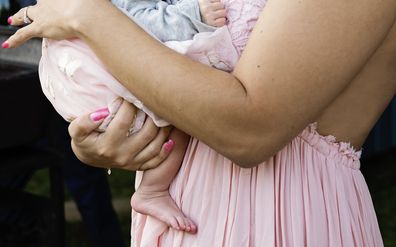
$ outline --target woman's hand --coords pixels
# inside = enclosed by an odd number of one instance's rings
[[[63,39],[68,39],[78,37],[77,27],[83,18],[92,18],[92,16],[88,13],[95,12],[99,4],[108,4],[109,1],[99,0],[86,0],[82,1],[78,0],[38,0],[36,5],[27,7],[21,9],[7,20],[9,24],[15,26],[21,26],[26,24],[24,21],[24,17],[30,19],[31,23],[20,29],[6,41],[3,44],[3,48],[10,48],[17,47],[33,37],[44,37],[58,40]]]
[[[83,162],[97,167],[110,168],[119,168],[129,170],[145,170],[153,168],[159,165],[168,156],[172,149],[174,144],[172,140],[166,141],[172,127],[157,128],[150,118],[147,119],[141,130],[129,136],[127,134],[136,114],[136,108],[125,100],[108,127],[104,133],[95,132],[95,130],[109,113],[106,109],[82,116],[72,121],[69,127],[69,132],[72,139],[72,148],[77,157]]]

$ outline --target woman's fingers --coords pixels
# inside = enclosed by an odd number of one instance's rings
[[[88,9],[92,9],[92,5],[97,1],[91,0],[82,1],[72,0],[67,1],[63,0],[40,0],[36,5],[23,8],[9,18],[8,22],[14,26],[22,26],[28,24],[22,28],[3,43],[3,48],[13,48],[18,46],[30,39],[34,37],[42,37],[59,40],[62,39],[75,38],[77,33],[73,21],[77,17],[82,16],[76,12],[80,12],[83,6]]]
[[[169,141],[163,144],[161,150],[158,155],[146,162],[142,164],[139,168],[139,170],[143,170],[142,171],[155,168],[156,167],[159,165],[168,157],[172,150],[174,145],[174,141],[170,140]]]
[[[69,132],[70,135],[74,142],[78,142],[76,143],[82,142],[96,129],[97,129],[105,117],[106,118],[109,114],[108,108],[104,108],[97,111],[77,118],[71,122],[68,128]]]
[[[107,107],[93,113],[82,116],[73,120],[69,126],[69,132],[72,139],[72,148],[77,157],[86,164],[90,164],[94,166],[107,168],[111,166],[124,169],[133,170],[145,170],[153,168],[161,164],[168,156],[175,143],[171,140],[165,142],[168,137],[172,127],[160,128],[156,126],[151,118],[148,118],[141,129],[136,133],[128,137],[127,134],[133,122],[136,112],[136,108],[128,102],[124,101],[118,110],[104,133],[100,133],[95,131],[110,113]]]
[[[143,126],[138,132],[134,134],[129,137],[131,142],[133,142],[135,146],[141,147],[141,151],[142,150],[150,143],[156,138],[160,130],[160,128],[156,126],[152,119],[151,118],[147,118]]]
[[[31,6],[25,7],[21,9],[11,17],[11,23],[9,23],[10,25],[15,26],[19,26],[27,24],[27,23],[24,22],[24,19],[27,18],[32,21],[34,21],[36,14],[35,16],[37,6],[35,5],[33,6]]]
[[[102,167],[100,164],[100,163],[91,162],[92,158],[89,153],[83,152],[81,152],[81,149],[76,142],[72,139],[71,142],[71,147],[73,152],[78,159],[85,164],[91,165],[97,167]]]
[[[112,139],[118,139],[126,136],[129,130],[133,125],[134,119],[137,111],[136,107],[132,105],[132,104],[125,100],[123,100],[123,101],[117,112],[107,128],[105,134],[106,132],[107,138]]]
[[[24,43],[28,40],[32,38],[40,36],[40,34],[36,29],[35,25],[32,23],[18,30],[11,36],[10,36],[8,40],[3,43],[3,46],[4,48],[14,48]],[[4,47],[5,43],[6,45],[8,47]]]
[[[164,127],[160,129],[156,137],[139,153],[138,153],[134,159],[136,163],[144,163],[152,159],[161,153],[164,144],[167,139],[172,128],[171,126],[167,126],[169,127]],[[169,149],[169,144],[167,145],[168,149]]]
[[[14,48],[20,45],[30,39],[34,37],[40,36],[41,34],[34,23],[32,23],[20,29],[5,42],[2,45],[3,48]],[[18,12],[9,18],[9,24],[13,26],[21,26],[27,24],[32,21],[33,21],[35,14],[37,6],[31,6],[20,9]]]

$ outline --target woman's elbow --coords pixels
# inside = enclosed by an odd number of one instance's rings
[[[224,152],[220,152],[240,167],[247,168],[255,167],[266,161],[272,157],[288,143],[292,137],[289,126],[290,125],[280,124],[284,122],[284,116],[276,112],[251,107],[247,107],[244,109],[253,109],[244,116],[248,116],[240,121],[234,121],[234,125],[221,131],[221,135],[219,139],[223,145],[221,148]],[[256,113],[260,111],[260,115]]]
[[[265,156],[257,154],[251,155],[253,154],[249,154],[245,155],[242,155],[237,157],[233,157],[232,159],[233,163],[242,168],[253,168],[261,164],[269,158],[270,156],[265,155]]]
[[[252,168],[257,166],[264,162],[276,154],[279,149],[275,142],[267,141],[269,137],[262,135],[258,138],[251,138],[250,140],[246,140],[246,138],[242,138],[245,140],[239,142],[235,142],[232,146],[230,145],[226,151],[225,156],[227,157],[237,165],[243,168]]]

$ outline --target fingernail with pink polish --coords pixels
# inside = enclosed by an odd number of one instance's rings
[[[12,17],[10,17],[12,16],[8,17],[7,21],[10,26],[12,22]]]
[[[101,109],[100,109],[90,114],[90,116],[91,120],[96,122],[101,120],[105,118],[109,115],[109,111],[108,108],[103,108]]]
[[[174,145],[174,142],[171,138],[169,141],[165,143],[164,148],[169,152],[173,149]]]
[[[95,111],[96,112],[102,111],[106,111],[109,112],[109,108],[108,107],[104,107],[102,108],[101,108]]]
[[[9,48],[9,43],[6,41],[2,43],[2,48],[7,49],[5,48]]]

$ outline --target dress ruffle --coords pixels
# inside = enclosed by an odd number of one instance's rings
[[[337,159],[340,163],[348,166],[354,169],[360,169],[360,163],[356,162],[361,158],[362,150],[356,150],[350,143],[346,142],[338,142],[336,138],[332,135],[328,135],[324,136],[318,133],[317,128],[317,123],[311,123],[299,136],[308,142],[312,146],[322,153],[327,156],[331,156],[333,159]]]

